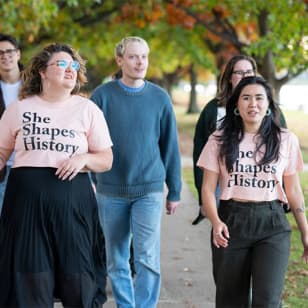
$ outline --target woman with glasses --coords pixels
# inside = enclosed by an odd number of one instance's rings
[[[100,307],[106,299],[102,283],[105,278],[102,250],[103,239],[98,216],[96,198],[89,179],[88,171],[103,172],[111,168],[113,156],[111,148],[112,144],[107,126],[103,114],[95,104],[78,94],[80,88],[86,81],[84,60],[69,46],[64,44],[51,44],[34,56],[22,76],[23,83],[20,94],[20,100],[10,105],[5,112],[0,122],[0,166],[4,165],[11,152],[15,150],[15,157],[5,193],[2,215],[0,221],[0,307],[53,307],[53,297],[55,293],[65,307]]]
[[[279,307],[289,258],[291,229],[282,206],[288,202],[300,231],[303,248],[302,258],[308,265],[308,228],[304,198],[301,188],[298,173],[304,167],[297,136],[279,125],[279,111],[273,99],[270,86],[262,77],[243,77],[227,101],[226,114],[219,129],[212,134],[204,148],[197,163],[204,171],[202,190],[203,207],[212,225],[212,248],[213,274],[216,286],[216,308],[234,307],[239,308],[249,307],[249,289],[252,284],[252,307]],[[217,211],[215,192],[218,180],[220,184],[220,204]]]
[[[194,225],[199,223],[204,218],[206,213],[202,213],[201,208],[202,203],[201,196],[201,191],[203,172],[196,164],[201,152],[211,133],[213,133],[219,125],[220,121],[225,115],[226,102],[230,97],[234,89],[243,77],[254,76],[258,75],[256,61],[247,55],[236,55],[230,59],[226,65],[219,81],[218,89],[216,97],[206,104],[206,105],[202,111],[196,124],[193,147],[194,183],[195,181],[195,186],[198,192],[200,209],[197,217],[193,222]],[[286,128],[286,122],[281,112],[281,125]],[[219,191],[219,187],[217,187],[216,196],[218,201]]]

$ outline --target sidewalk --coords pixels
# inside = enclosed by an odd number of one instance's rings
[[[183,182],[182,197],[181,205],[174,216],[163,215],[162,224],[162,288],[160,305],[157,307],[164,308],[174,307],[181,308],[210,308],[214,307],[215,288],[212,276],[212,272],[210,242],[210,224],[208,220],[204,220],[196,226],[192,226],[191,223],[198,213],[198,205],[192,194],[189,190],[185,182]]]

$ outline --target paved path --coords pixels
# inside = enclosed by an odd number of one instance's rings
[[[214,285],[211,272],[211,257],[209,241],[210,227],[209,221],[205,220],[195,227],[190,224],[198,211],[197,201],[193,197],[186,184],[183,182],[182,200],[181,205],[175,214],[171,216],[163,214],[162,221],[161,267],[162,269],[162,286],[160,300],[157,308],[214,308]],[[116,307],[110,290],[108,285],[108,301],[103,307],[109,308]],[[60,308],[61,304],[56,304],[55,307]]]

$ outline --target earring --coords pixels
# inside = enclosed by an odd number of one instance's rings
[[[239,110],[237,109],[239,108],[234,108],[234,114],[235,116],[239,116],[240,114]]]
[[[270,116],[271,114],[271,109],[269,109],[271,108],[267,109],[266,114],[266,116]]]

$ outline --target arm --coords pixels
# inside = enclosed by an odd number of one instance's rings
[[[219,218],[217,209],[215,193],[219,176],[219,174],[215,172],[211,171],[207,169],[204,169],[204,173],[202,185],[202,209],[211,222],[213,229],[213,243],[218,249],[221,245],[224,248],[228,246],[229,233],[228,228],[224,222]]]
[[[113,155],[111,147],[97,153],[92,153],[82,154],[86,156],[86,160],[85,167],[88,171],[99,172],[104,172],[110,170],[112,166],[113,159]]]
[[[0,143],[0,170],[5,167],[6,163],[10,156],[13,152],[15,147],[16,138],[18,133],[19,127],[19,119],[16,115],[18,114],[17,107],[17,103],[11,103],[8,107],[3,113],[0,122],[0,130],[1,134]]]
[[[298,173],[291,175],[283,177],[284,186],[287,197],[291,210],[301,234],[301,238],[304,250],[302,257],[308,265],[308,227],[304,199],[300,184]]]
[[[165,169],[166,175],[165,181],[168,188],[168,191],[166,205],[167,214],[173,214],[176,208],[179,204],[181,188],[181,163],[176,122],[172,107],[171,101],[168,101],[166,104],[160,120],[160,131],[159,144],[161,156],[162,161]]]
[[[206,134],[205,127],[205,122],[207,121],[207,117],[205,112],[205,108],[204,108],[200,115],[196,124],[194,137],[193,142],[193,164],[194,180],[194,184],[196,189],[198,193],[199,205],[203,204],[202,203],[201,192],[203,173],[203,170],[196,165],[196,164],[204,146],[207,140],[206,136],[204,135]]]
[[[12,150],[8,150],[6,149],[0,148],[0,170],[5,167],[6,163],[12,152]]]
[[[72,180],[80,171],[84,171],[103,172],[110,170],[112,166],[113,156],[111,148],[108,148],[96,153],[90,153],[80,154],[70,158],[63,162],[59,167],[56,172],[59,178],[63,180],[67,179]]]

